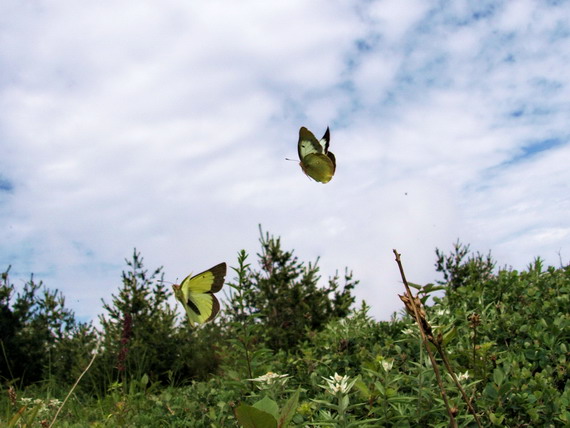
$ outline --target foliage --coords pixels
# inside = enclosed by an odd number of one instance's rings
[[[453,245],[453,250],[447,257],[441,250],[435,249],[437,258],[435,265],[437,272],[442,272],[444,277],[444,281],[439,281],[440,284],[447,284],[451,289],[456,289],[470,283],[488,280],[492,277],[493,271],[497,263],[493,260],[490,251],[486,256],[480,253],[470,254],[470,246],[461,244],[458,240]]]
[[[570,353],[567,345],[570,341],[570,318],[568,311],[570,300],[570,267],[544,269],[541,259],[536,259],[526,271],[502,270],[488,280],[470,283],[468,287],[456,290],[453,296],[454,303],[448,320],[457,330],[466,332],[456,336],[463,340],[456,346],[456,359],[469,367],[480,380],[477,390],[489,414],[498,423],[542,425],[538,422],[547,420],[569,421],[568,400],[570,385],[569,365]],[[445,306],[450,300],[445,298],[440,305]]]
[[[88,359],[89,351],[93,348],[95,333],[90,325],[76,322],[73,311],[65,307],[65,299],[60,291],[47,289],[42,282],[36,282],[32,276],[19,292],[14,295],[15,287],[9,281],[9,268],[2,275],[0,288],[0,378],[23,387],[39,381],[50,382],[54,379],[61,379],[65,382],[72,382],[74,375],[80,371],[81,360]]]
[[[295,413],[298,404],[299,394],[298,390],[286,402],[281,410],[277,403],[266,395],[252,406],[243,403],[235,409],[236,418],[241,426],[248,428],[254,428],[258,427],[269,428],[281,428],[288,427]]]
[[[102,384],[109,386],[109,382],[127,382],[131,379],[139,379],[146,374],[151,380],[166,383],[187,382],[191,379],[204,379],[217,369],[218,361],[212,346],[220,335],[220,328],[214,324],[209,324],[199,330],[184,322],[177,324],[177,308],[170,306],[169,299],[172,295],[171,289],[164,284],[162,268],[157,268],[150,274],[143,268],[143,259],[135,249],[131,260],[125,260],[130,269],[122,274],[122,287],[117,295],[112,295],[112,304],[104,303],[106,314],[100,317],[101,324],[103,328],[104,352],[98,362],[98,366],[106,376]]]
[[[357,310],[334,313],[335,304],[322,304],[314,316],[324,316],[320,326],[307,322],[293,336],[291,349],[266,348],[286,338],[279,317],[269,322],[272,308],[268,299],[281,299],[272,284],[292,300],[279,303],[293,306],[298,292],[317,293],[311,284],[317,275],[291,255],[280,249],[280,241],[262,235],[261,271],[253,272],[244,251],[239,253],[235,279],[230,282],[230,307],[215,321],[195,330],[166,316],[171,311],[162,296],[153,301],[157,283],[152,276],[142,275],[142,260],[135,251],[131,273],[123,277],[139,286],[123,285],[131,293],[114,297],[113,326],[103,330],[103,346],[109,346],[98,355],[99,371],[113,374],[103,393],[92,395],[85,391],[73,394],[59,416],[57,427],[157,426],[190,427],[308,426],[359,427],[391,426],[406,427],[422,426],[447,427],[450,423],[430,363],[421,344],[416,325],[408,315],[377,322],[369,316],[366,303]],[[457,243],[451,256],[442,258],[448,285],[443,296],[433,296],[438,287],[422,286],[421,294],[434,304],[426,308],[426,316],[436,336],[440,335],[454,372],[485,426],[525,427],[530,426],[562,427],[570,425],[570,315],[570,267],[546,268],[538,258],[523,272],[501,269],[494,273],[492,258],[465,254],[465,247]],[[48,420],[55,414],[54,400],[61,400],[65,394],[42,383],[26,388],[6,387],[0,396],[0,419],[21,427]],[[458,426],[473,426],[474,420],[450,376],[441,377]],[[145,326],[164,337],[163,361],[153,361],[152,353],[146,349],[141,362],[130,361],[142,352],[138,341],[147,340],[146,346],[158,346],[158,340],[136,330]],[[73,349],[93,342],[84,331],[61,352],[73,355]],[[132,331],[125,330],[122,322],[126,308],[133,308],[138,301],[140,310],[132,312]],[[123,377],[116,367],[122,344],[128,346]],[[149,318],[151,311],[164,312],[154,321]],[[161,382],[160,367],[167,368],[166,381]],[[90,382],[104,382],[96,370]],[[13,294],[6,281],[2,296]],[[6,314],[14,314],[14,306],[5,304]],[[318,307],[323,296],[313,298]],[[335,291],[326,295],[334,301]],[[262,283],[272,277],[276,282]],[[172,331],[166,336],[166,324]]]
[[[230,313],[235,321],[244,315],[243,307],[245,306],[249,314],[255,316],[251,321],[263,325],[263,332],[268,345],[273,350],[291,350],[305,339],[307,332],[321,330],[329,321],[347,316],[355,299],[351,294],[358,281],[352,280],[352,273],[345,271],[343,287],[339,284],[340,278],[336,275],[329,279],[327,287],[319,287],[318,262],[306,265],[290,252],[282,250],[280,239],[263,233],[260,228],[261,235],[260,239],[261,251],[258,255],[260,270],[249,270],[242,280],[239,301],[234,298],[230,301]]]
[[[223,370],[227,377],[239,383],[244,379],[252,379],[258,374],[268,370],[275,358],[273,352],[264,345],[263,340],[265,329],[264,325],[255,321],[255,315],[247,303],[247,296],[251,293],[252,289],[244,287],[251,272],[250,265],[247,261],[248,254],[243,250],[238,253],[238,268],[232,268],[238,276],[232,281],[228,281],[228,287],[232,287],[231,298],[231,304],[220,322],[225,326],[226,339],[221,347],[220,352],[223,356]]]
[[[164,377],[171,368],[172,352],[175,348],[173,335],[176,315],[169,305],[168,300],[171,294],[162,281],[161,267],[150,274],[143,267],[143,260],[135,249],[131,260],[125,260],[130,270],[122,272],[122,285],[117,294],[111,296],[111,303],[102,302],[105,313],[99,317],[103,332],[103,353],[96,363],[94,372],[99,372],[103,376],[97,382],[106,388],[113,382],[126,382],[132,378],[140,379],[144,374],[150,374],[154,379]]]

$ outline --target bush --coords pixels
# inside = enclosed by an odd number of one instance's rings
[[[261,253],[258,254],[260,270],[249,269],[240,284],[243,303],[253,317],[250,322],[260,324],[269,348],[276,350],[292,350],[307,337],[308,332],[321,330],[330,321],[347,316],[355,299],[351,294],[358,281],[354,281],[351,273],[346,270],[341,287],[338,274],[328,280],[327,286],[322,287],[317,284],[320,280],[318,262],[305,264],[293,255],[293,251],[284,251],[281,247],[281,240],[261,231]],[[233,320],[238,320],[238,304],[234,298],[230,302],[230,314]]]
[[[0,360],[0,376],[4,379],[23,387],[40,381],[63,384],[70,381],[94,345],[95,333],[90,324],[77,323],[73,312],[65,307],[65,300],[61,292],[44,287],[42,282],[36,282],[32,277],[14,297],[15,288],[9,281],[9,267],[2,275],[2,284],[0,284],[0,343],[1,347]]]

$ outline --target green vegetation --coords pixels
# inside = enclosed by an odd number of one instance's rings
[[[64,427],[166,426],[179,427],[348,427],[415,426],[448,427],[452,418],[457,426],[478,426],[465,400],[472,406],[483,426],[570,426],[570,267],[545,267],[538,258],[524,272],[497,268],[491,255],[471,254],[468,247],[456,242],[450,255],[436,249],[436,269],[444,280],[422,286],[410,284],[418,294],[420,323],[427,339],[424,347],[414,315],[403,313],[383,323],[371,320],[366,303],[355,310],[352,292],[358,284],[349,272],[331,277],[325,286],[319,285],[318,263],[302,263],[290,252],[282,249],[280,239],[261,233],[258,267],[253,267],[247,254],[242,250],[227,284],[227,306],[214,321],[197,328],[189,326],[174,304],[170,287],[163,284],[161,267],[148,274],[136,249],[123,274],[121,286],[104,306],[105,313],[100,316],[101,331],[76,321],[60,292],[48,290],[32,278],[18,291],[10,282],[7,268],[0,285],[0,421],[2,426],[51,426]],[[436,359],[442,381],[437,380],[428,354]]]

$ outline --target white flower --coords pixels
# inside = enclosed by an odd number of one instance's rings
[[[334,376],[328,378],[322,377],[327,383],[326,387],[321,385],[322,387],[330,392],[331,394],[336,395],[339,393],[343,394],[347,394],[351,389],[355,385],[356,379],[349,383],[350,378],[347,376],[342,376],[335,372]]]
[[[43,414],[47,412],[48,410],[48,406],[42,399],[38,398],[35,399],[23,397],[20,399],[20,403],[25,406],[33,406],[38,409],[38,414]]]
[[[62,403],[60,400],[56,399],[51,399],[48,404],[49,407],[55,408],[59,407]]]
[[[394,360],[389,360],[391,361],[386,360],[382,360],[382,362],[381,363],[384,370],[386,372],[390,371],[392,369],[394,362]]]
[[[279,383],[279,384],[283,384],[286,382],[289,375],[287,374],[282,374],[284,375],[278,374],[270,371],[266,373],[266,374],[253,379],[247,379],[251,381],[263,383],[269,386]]]
[[[468,371],[464,372],[466,373],[460,373],[457,377],[459,382],[466,380],[470,378]]]

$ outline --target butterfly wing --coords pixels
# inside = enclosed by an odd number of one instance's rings
[[[323,183],[328,183],[332,178],[336,169],[336,161],[334,156],[328,149],[330,142],[330,131],[328,127],[325,133],[320,141],[316,139],[314,135],[305,127],[301,127],[299,133],[298,151],[300,160],[300,165],[304,173],[316,181]]]
[[[334,156],[333,154],[332,160],[330,156],[322,154],[309,154],[301,164],[301,166],[306,175],[307,175],[316,181],[323,183],[328,183],[332,178],[335,171]]]
[[[211,320],[216,316],[220,308],[219,300],[212,293],[190,293],[187,303],[185,307],[189,321],[193,324],[195,323],[202,324]]]
[[[223,284],[227,269],[226,263],[221,263],[211,268],[194,276],[188,275],[179,286],[174,286],[175,295],[179,301],[183,304],[191,323],[204,323],[214,318],[219,311],[220,307],[219,300],[212,294],[221,290]]]
[[[322,147],[324,148],[324,152],[325,154],[328,153],[328,149],[330,144],[330,131],[328,126],[322,138],[319,142]]]
[[[183,280],[181,286],[184,293],[189,292],[205,293],[208,292],[215,293],[221,290],[223,284],[227,269],[226,263],[221,263],[205,271],[193,276],[190,275]]]
[[[334,174],[336,170],[336,160],[335,155],[331,152],[327,152],[327,156],[330,160],[332,165],[332,168],[331,179]]]
[[[300,161],[302,162],[305,157],[310,154],[319,154],[325,152],[323,147],[316,138],[311,131],[304,127],[301,127],[299,132],[298,151]]]

